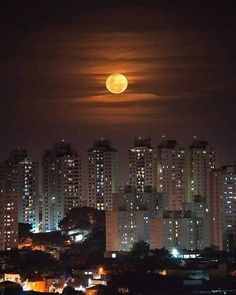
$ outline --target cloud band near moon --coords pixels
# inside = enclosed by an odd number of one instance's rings
[[[8,128],[1,131],[3,143],[2,154],[7,153],[8,149],[15,145],[28,145],[33,147],[35,142],[40,149],[60,136],[77,141],[80,135],[85,145],[100,136],[116,141],[116,134],[121,134],[124,141],[139,135],[152,135],[156,138],[164,133],[172,137],[178,137],[184,141],[196,134],[207,139],[218,147],[224,159],[229,154],[235,154],[236,142],[234,126],[236,125],[235,108],[235,28],[233,10],[229,1],[219,5],[216,0],[213,5],[196,5],[191,1],[176,5],[160,1],[125,1],[100,4],[89,1],[84,2],[77,0],[61,8],[59,2],[55,5],[49,4],[39,5],[35,2],[21,8],[21,4],[9,4],[8,11],[0,10],[0,32],[3,40],[0,50],[0,96],[1,100],[0,123]],[[127,91],[116,97],[109,94],[105,86],[106,77],[113,73],[122,73],[129,78],[129,86]]]

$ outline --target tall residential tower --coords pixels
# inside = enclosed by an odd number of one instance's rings
[[[33,161],[29,158],[26,150],[20,148],[16,148],[18,149],[11,150],[8,158],[2,165],[2,173],[1,177],[5,182],[5,189],[6,193],[13,193],[17,194],[18,198],[18,221],[22,223],[28,223],[32,225],[32,232],[39,232],[39,185],[38,176],[39,170],[38,163]]]
[[[222,214],[222,219],[223,239],[223,245],[224,249],[232,253],[236,247],[236,166],[223,166],[221,169],[221,182]]]
[[[215,150],[211,147],[210,147],[206,141],[195,141],[191,145],[189,149],[189,184],[188,188],[189,190],[189,201],[193,200],[195,195],[200,195],[205,198],[210,207],[210,176],[211,170],[215,168],[216,163],[216,159]]]
[[[0,251],[11,250],[9,249],[17,248],[18,244],[18,210],[17,206],[18,202],[18,197],[17,193],[9,192],[8,194],[6,191],[5,181],[0,181]]]
[[[162,140],[158,147],[157,158],[157,192],[164,192],[168,194],[169,206],[169,210],[180,210],[182,207],[182,203],[187,200],[187,157],[185,149],[179,146],[175,140]]]
[[[46,150],[42,157],[43,187],[42,227],[43,231],[57,230],[59,222],[61,221],[69,210],[82,204],[81,185],[81,158],[76,151],[72,149],[70,144],[63,141],[53,144],[52,149]]]
[[[118,152],[113,148],[111,146],[109,141],[105,139],[100,139],[102,140],[95,141],[93,147],[88,150],[88,178],[89,176],[88,182],[89,186],[88,191],[88,198],[87,202],[89,206],[96,208],[99,210],[112,210],[112,194],[117,192],[118,156]]]
[[[154,187],[155,185],[155,179],[154,172],[155,174],[154,161],[154,153],[153,149],[151,145],[151,138],[144,139],[140,137],[135,138],[134,146],[128,151],[129,157],[129,182],[130,186],[134,188],[139,192],[143,192],[145,186],[149,186]]]

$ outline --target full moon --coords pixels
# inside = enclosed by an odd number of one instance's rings
[[[106,80],[106,86],[109,91],[114,94],[120,94],[124,92],[127,89],[128,85],[128,79],[123,74],[117,73],[113,73],[115,74],[111,74]]]

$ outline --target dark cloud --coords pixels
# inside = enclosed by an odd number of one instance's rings
[[[37,1],[14,1],[3,6],[0,13],[0,36],[2,41],[0,48],[0,95],[1,103],[0,114],[2,146],[1,151],[3,158],[10,147],[19,144],[27,147],[39,157],[44,148],[57,138],[62,137],[72,141],[80,148],[85,150],[93,139],[101,136],[110,138],[123,155],[136,134],[155,136],[154,143],[157,144],[161,134],[177,138],[185,144],[189,143],[193,135],[207,139],[218,148],[222,162],[236,161],[235,152],[236,147],[235,128],[236,124],[235,113],[236,109],[235,100],[235,19],[232,1],[218,1],[203,3],[191,1],[180,1],[176,4],[159,1],[136,1],[49,1],[45,3]],[[128,91],[120,96],[112,96],[105,88],[106,77],[113,72],[123,72],[129,79]]]

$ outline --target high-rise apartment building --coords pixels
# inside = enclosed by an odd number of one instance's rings
[[[87,205],[96,208],[99,210],[112,210],[112,194],[116,192],[118,186],[117,182],[118,168],[118,152],[113,148],[111,146],[109,141],[105,139],[100,139],[102,140],[95,141],[93,147],[88,150],[88,186],[88,196]]]
[[[19,222],[32,224],[32,232],[39,232],[39,178],[38,180],[39,175],[39,171],[38,162],[33,162],[27,158],[19,163],[19,191],[20,199],[18,203],[18,214]]]
[[[37,162],[32,162],[29,158],[26,150],[19,148],[10,151],[10,155],[6,161],[2,165],[2,170],[3,170],[1,178],[5,181],[6,185],[6,193],[14,193],[18,195],[18,221],[22,223],[28,223],[32,225],[32,232],[39,232],[39,185],[38,176],[39,170]]]
[[[153,148],[151,146],[151,138],[144,139],[140,137],[137,138],[135,138],[134,147],[130,148],[128,153],[129,155],[129,184],[139,192],[143,192],[145,186],[150,186],[155,187],[155,164],[154,166],[155,161]]]
[[[131,251],[133,244],[140,241],[144,241],[149,243],[149,223],[150,213],[146,210],[124,211],[114,211],[108,210],[110,211],[106,211],[106,252],[119,251]]]
[[[193,202],[186,202],[182,204],[182,210],[174,211],[166,210],[168,201],[166,193],[157,193],[150,187],[145,187],[143,192],[139,192],[127,186],[124,191],[113,195],[113,209],[106,212],[106,252],[126,251],[130,251],[135,242],[144,241],[150,244],[151,249],[162,248],[166,248],[173,251],[173,248],[181,248],[189,250],[202,249],[211,245],[210,223],[211,217],[205,199],[199,196],[195,196]]]
[[[157,211],[159,206],[158,201],[158,194],[157,194],[155,189],[150,186],[148,186],[144,187],[144,191],[140,193],[137,189],[130,187],[132,186],[125,186],[124,189],[112,195],[112,210],[116,211],[117,210],[128,210],[133,211],[140,210]]]
[[[164,211],[162,217],[156,218],[152,218],[150,221],[150,248],[152,249],[165,248],[171,251],[175,248],[180,248],[190,250],[201,250],[211,245],[210,224],[210,215],[207,206],[206,202],[203,201],[201,197],[196,197],[194,201],[195,202],[185,203],[182,205],[183,209],[178,211]]]
[[[6,189],[5,183],[4,181],[0,181],[0,251],[11,250],[9,249],[17,248],[18,244],[18,208],[17,204],[18,200],[18,196],[17,193],[9,192],[7,194]]]
[[[211,211],[210,209],[211,217],[211,227],[212,245],[218,248],[218,249],[223,250],[223,232],[222,215],[223,211],[222,186],[222,169],[220,168],[218,169],[214,169],[211,171],[210,186],[210,203]]]
[[[19,183],[19,164],[21,161],[25,161],[28,157],[27,151],[19,147],[15,149],[10,150],[10,154],[7,160],[3,163],[2,162],[3,169],[3,171],[2,175],[4,180],[5,180],[6,186],[6,191],[9,192],[18,192],[20,184]]]
[[[211,226],[212,244],[221,250],[223,249],[228,251],[232,253],[234,248],[236,247],[236,168],[235,164],[230,166],[223,166],[220,168],[214,169],[211,171],[210,188],[210,196],[211,218]]]
[[[42,230],[47,231],[58,230],[58,225],[68,211],[75,207],[82,205],[81,180],[81,158],[76,151],[72,149],[70,144],[63,141],[53,144],[52,149],[46,150],[42,157],[42,170],[43,176],[42,187],[43,191],[42,218]]]
[[[188,173],[187,166],[187,157],[185,149],[179,146],[175,140],[162,140],[158,147],[157,154],[157,192],[164,192],[168,194],[169,204],[169,210],[180,210],[183,202],[187,201],[187,178],[188,180],[187,173]]]
[[[236,248],[236,166],[223,166],[221,169],[221,186],[222,190],[221,194],[222,202],[222,213],[223,243],[224,249],[232,253],[234,248]]]
[[[149,219],[157,215],[158,200],[154,189],[150,187],[145,187],[143,192],[139,192],[138,190],[131,187],[125,187],[124,191],[113,195],[113,209],[106,212],[106,252],[119,251],[130,251],[134,243],[141,241],[149,242]]]
[[[210,211],[207,203],[205,198],[199,195],[195,195],[193,201],[191,202],[184,202],[182,205],[182,210],[191,212],[192,216],[194,216],[198,218],[203,218],[205,217],[210,218]]]
[[[215,151],[211,146],[210,148],[206,141],[195,141],[191,145],[189,149],[189,184],[188,188],[189,192],[189,201],[192,201],[195,195],[200,195],[206,199],[209,206],[210,204],[210,176],[211,170],[215,168],[216,162],[216,158]]]

